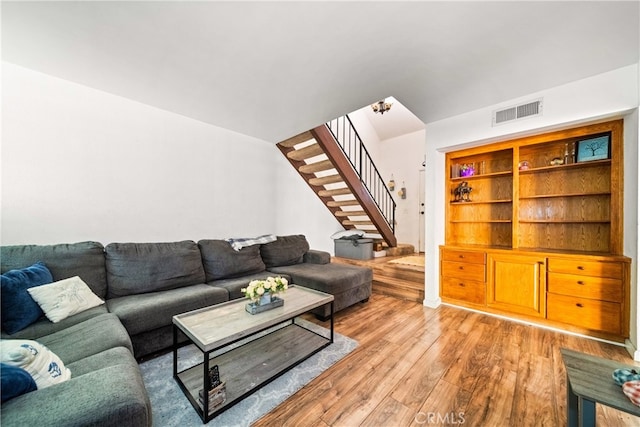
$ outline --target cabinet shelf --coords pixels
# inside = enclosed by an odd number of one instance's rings
[[[512,220],[452,220],[449,222],[460,224],[469,223],[473,224],[474,223],[480,224],[485,223],[512,223]]]
[[[525,199],[530,199],[553,198],[558,198],[579,197],[602,196],[608,196],[612,194],[609,192],[591,192],[589,193],[578,193],[556,194],[551,194],[531,195],[521,196],[518,198],[522,200]]]
[[[519,170],[519,174],[529,174],[541,172],[550,172],[561,171],[571,169],[585,168],[598,166],[609,165],[611,164],[611,159],[605,159],[601,160],[576,163],[565,164],[561,165],[547,166],[531,168],[523,170]]]
[[[488,178],[512,175],[512,171],[508,170],[510,171],[492,172],[494,173],[477,174],[473,175],[464,177],[451,177],[450,180],[454,182],[463,181],[467,181],[479,179],[484,178]]]
[[[460,205],[464,206],[465,205],[492,204],[507,203],[511,203],[513,199],[507,199],[503,200],[494,200],[478,201],[458,202],[454,201],[450,201],[451,206],[452,205]]]
[[[611,220],[584,220],[580,219],[572,220],[548,219],[535,220],[527,219],[519,219],[519,223],[543,224],[580,224],[584,223],[589,224],[609,224]]]

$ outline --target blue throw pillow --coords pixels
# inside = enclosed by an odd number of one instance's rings
[[[37,390],[37,387],[35,381],[27,371],[21,368],[4,363],[0,363],[0,375],[1,379],[0,388],[1,399],[2,403],[8,400],[26,393]]]
[[[13,334],[23,329],[36,321],[44,314],[40,307],[33,299],[27,291],[28,288],[39,286],[53,282],[52,275],[43,262],[38,262],[31,266],[18,270],[11,270],[0,276],[1,292],[1,313],[2,329],[9,334]]]

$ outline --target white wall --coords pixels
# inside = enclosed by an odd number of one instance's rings
[[[425,131],[421,130],[393,138],[383,140],[378,147],[379,156],[375,161],[383,177],[388,180],[393,173],[396,185],[392,195],[396,204],[396,236],[398,243],[404,243],[413,245],[417,253],[419,249],[419,221],[424,220],[424,216],[420,215],[419,172],[423,168],[422,164],[425,152]],[[406,198],[402,199],[398,193],[404,182],[406,190]],[[433,201],[429,195],[430,202],[426,203],[433,208]]]
[[[427,164],[435,167],[425,169],[425,188],[435,190],[435,200],[445,200],[444,152],[468,146],[474,146],[525,135],[539,133],[554,129],[611,117],[625,117],[625,176],[624,200],[625,254],[633,259],[632,298],[631,343],[637,348],[638,338],[637,258],[638,250],[637,240],[638,232],[638,156],[637,152],[638,138],[638,121],[636,109],[639,103],[639,88],[638,63],[626,67],[513,100],[458,116],[427,124],[426,128],[427,144]],[[425,305],[439,305],[438,288],[439,269],[438,256],[438,246],[444,243],[444,209],[426,210],[426,254]],[[491,126],[491,115],[493,110],[543,97],[543,116],[494,127]]]
[[[2,169],[1,244],[40,244],[94,240],[104,243],[119,241],[163,241],[257,235],[278,232],[276,223],[278,199],[272,184],[277,176],[273,166],[280,153],[272,144],[126,99],[10,64],[2,63]]]

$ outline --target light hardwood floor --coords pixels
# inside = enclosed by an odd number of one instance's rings
[[[256,422],[254,426],[374,426],[379,427],[442,425],[490,426],[566,426],[566,379],[559,348],[564,347],[632,364],[633,360],[623,347],[538,328],[444,305],[432,310],[414,302],[374,293],[368,303],[357,305],[336,314],[335,331],[359,341],[357,349],[322,374],[274,410]],[[600,426],[640,426],[640,419],[624,413],[597,405],[597,421]],[[317,323],[327,326],[328,322],[323,323],[307,317]]]

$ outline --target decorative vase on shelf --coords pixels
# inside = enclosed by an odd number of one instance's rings
[[[460,177],[466,177],[473,176],[475,173],[475,169],[473,165],[471,164],[463,164],[461,168],[460,169]]]

